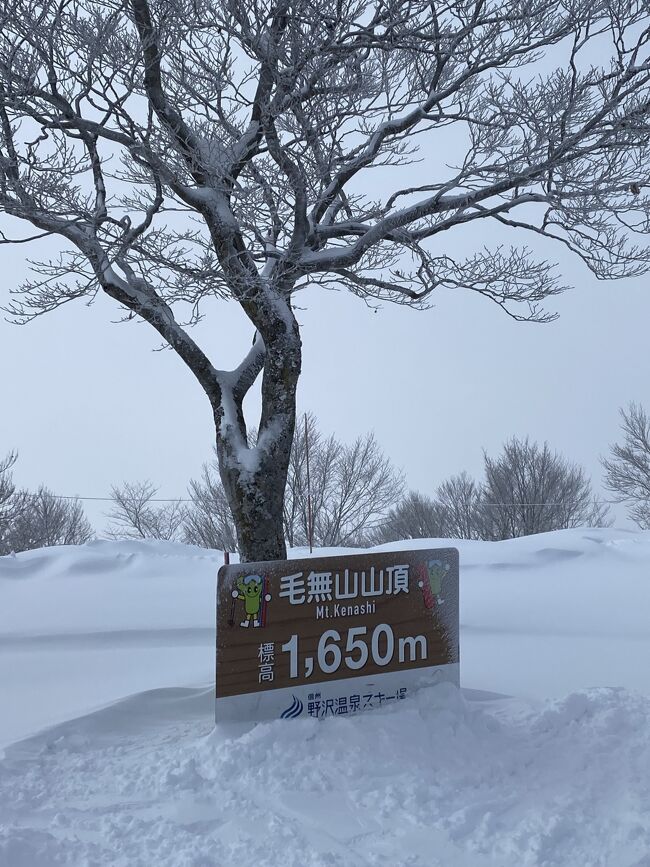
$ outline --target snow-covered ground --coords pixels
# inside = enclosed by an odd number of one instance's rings
[[[102,542],[0,558],[0,779],[0,867],[119,865],[123,867],[179,867],[384,865],[388,867],[578,867],[650,867],[650,535],[616,530],[563,531],[504,543],[461,542],[461,691],[443,683],[393,707],[347,719],[280,721],[255,725],[213,727],[214,588],[220,553],[166,544]]]

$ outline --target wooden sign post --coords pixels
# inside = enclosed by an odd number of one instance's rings
[[[219,570],[217,594],[216,721],[332,716],[356,713],[401,701],[415,688],[442,680],[459,683],[458,550],[448,548],[364,554],[224,566]]]

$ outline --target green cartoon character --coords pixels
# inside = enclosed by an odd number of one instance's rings
[[[442,589],[442,582],[446,574],[449,570],[449,565],[440,560],[430,560],[427,565],[431,590],[436,597],[440,597]]]
[[[423,593],[425,608],[432,609],[442,604],[444,600],[440,598],[441,596],[443,581],[449,569],[449,564],[440,560],[428,560],[425,569],[422,565],[419,570],[420,574],[418,585],[421,589]]]
[[[258,575],[249,575],[239,579],[236,585],[237,588],[232,591],[233,600],[239,599],[244,601],[246,619],[241,622],[240,626],[245,627],[249,627],[252,620],[254,628],[262,626],[264,604],[270,597],[264,592],[265,588],[265,579]]]

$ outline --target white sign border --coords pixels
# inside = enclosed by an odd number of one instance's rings
[[[253,722],[277,719],[293,719],[324,718],[331,716],[350,716],[365,711],[399,703],[402,698],[407,698],[417,689],[443,682],[449,682],[460,686],[460,663],[450,663],[441,665],[381,673],[370,676],[364,676],[317,682],[233,696],[217,697],[215,708],[216,723],[249,721]],[[310,695],[320,694],[319,702],[324,706],[324,712],[310,713]],[[347,713],[329,713],[329,707],[341,707],[337,700],[347,696]],[[358,710],[350,711],[350,696],[361,696]],[[369,695],[376,697],[383,694],[384,700],[377,699],[368,706],[365,697]]]

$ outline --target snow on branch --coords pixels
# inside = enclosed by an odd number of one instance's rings
[[[114,6],[82,0],[60,7],[36,7],[27,0],[11,0],[3,7],[0,58],[2,121],[2,204],[7,213],[29,222],[36,209],[78,226],[89,221],[109,256],[117,245],[140,273],[150,274],[169,303],[190,304],[195,322],[201,301],[212,295],[237,298],[258,330],[264,327],[262,297],[269,279],[286,298],[300,281],[340,278],[383,299],[386,279],[363,271],[367,261],[376,272],[384,250],[388,269],[399,246],[405,258],[436,256],[437,236],[485,219],[503,228],[518,226],[569,246],[600,278],[641,272],[650,262],[646,243],[650,209],[647,178],[650,71],[645,3],[631,1],[623,9],[608,2],[543,0],[510,3],[450,0],[444,4],[387,2],[376,8],[365,1],[303,0],[201,2],[135,0]],[[422,288],[417,269],[414,284],[400,293],[402,301],[418,304],[439,282]],[[421,183],[400,183],[402,169],[422,159]],[[369,171],[378,167],[391,170],[369,196]]]
[[[103,290],[133,315],[145,318],[192,370],[209,397],[220,424],[228,413],[248,449],[240,399],[263,369],[260,440],[285,461],[295,417],[295,391],[300,370],[300,335],[291,304],[294,293],[307,283],[343,286],[367,300],[427,306],[436,291],[462,289],[479,293],[519,319],[549,320],[544,302],[565,287],[545,257],[548,243],[565,246],[602,279],[641,274],[650,268],[650,27],[645,0],[510,0],[410,0],[226,0],[110,0],[74,0],[61,4],[6,0],[0,13],[0,241],[38,244],[46,237],[60,240],[61,252],[35,266],[37,275],[14,294],[10,309],[25,319]],[[198,321],[205,303],[214,297],[238,302],[260,339],[235,379],[219,374],[182,324]],[[536,251],[514,246],[527,234]],[[222,385],[233,405],[223,405]]]

